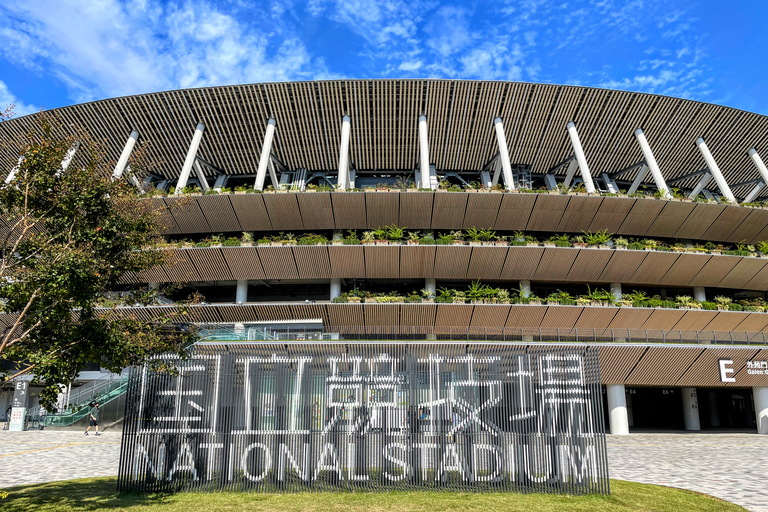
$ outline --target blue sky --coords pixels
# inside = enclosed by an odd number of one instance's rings
[[[352,78],[445,78],[524,81],[584,85],[663,94],[726,105],[768,115],[768,0],[640,0],[548,1],[544,0],[455,2],[422,0],[285,0],[281,1],[211,0],[160,2],[149,0],[4,0],[0,6],[0,107],[15,100],[17,114],[115,96],[189,87],[270,81]]]

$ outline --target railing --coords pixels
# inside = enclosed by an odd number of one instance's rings
[[[281,328],[271,329],[259,327],[259,332],[268,333],[264,338],[250,338],[243,333],[249,329],[221,328],[203,332],[215,334],[202,337],[201,341],[281,341],[285,340],[300,341],[388,340],[419,341],[427,340],[537,342],[557,343],[562,342],[593,343],[652,343],[685,344],[750,345],[768,345],[766,332],[732,332],[637,329],[547,328],[442,327],[364,326],[319,326],[315,328]]]
[[[112,380],[110,384],[98,393],[93,395],[88,400],[73,405],[79,405],[78,409],[56,414],[51,414],[44,417],[44,426],[68,426],[87,416],[91,410],[88,404],[91,402],[97,403],[101,406],[112,401],[126,392],[128,388],[130,378],[126,375],[118,379]]]

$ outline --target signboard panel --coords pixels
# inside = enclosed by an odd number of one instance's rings
[[[176,368],[174,374],[157,374],[145,369],[135,371],[126,405],[119,479],[120,490],[234,490],[272,492],[343,490],[448,489],[468,491],[526,491],[609,494],[609,486],[598,356],[595,348],[571,346],[554,348],[509,344],[440,344],[432,342],[400,344],[267,344],[263,343],[201,344],[189,360],[167,359],[163,362]]]

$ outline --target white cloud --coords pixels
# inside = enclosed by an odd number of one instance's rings
[[[39,73],[44,70],[58,77],[70,90],[70,94],[77,101],[175,88],[250,82],[316,78],[331,75],[322,60],[313,58],[302,41],[292,37],[283,37],[245,25],[232,13],[223,12],[206,0],[162,7],[155,2],[122,4],[117,0],[91,0],[87,2],[72,0],[44,0],[32,4],[18,0],[9,0],[0,10],[0,32],[0,45],[6,59]],[[273,4],[273,8],[291,7],[285,4]]]
[[[421,69],[424,63],[420,60],[416,61],[412,61],[402,62],[398,67],[399,70],[409,72],[415,72]]]
[[[13,109],[15,116],[19,117],[40,111],[41,107],[37,107],[25,103],[19,99],[16,95],[12,93],[4,82],[0,79],[0,111],[4,111],[9,106],[14,105]]]

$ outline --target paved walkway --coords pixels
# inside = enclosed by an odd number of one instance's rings
[[[743,506],[753,512],[768,512],[768,437],[754,434],[633,434],[629,436],[607,436],[611,478],[684,488],[716,496]],[[92,434],[86,437],[80,432],[29,431],[25,432],[0,431],[0,487],[68,479],[117,475],[120,443],[120,432],[107,432],[97,438]]]
[[[768,512],[768,437],[755,434],[709,434],[676,433],[672,434],[632,434],[628,436],[607,436],[610,478],[683,488],[712,495],[740,505],[753,512]]]

